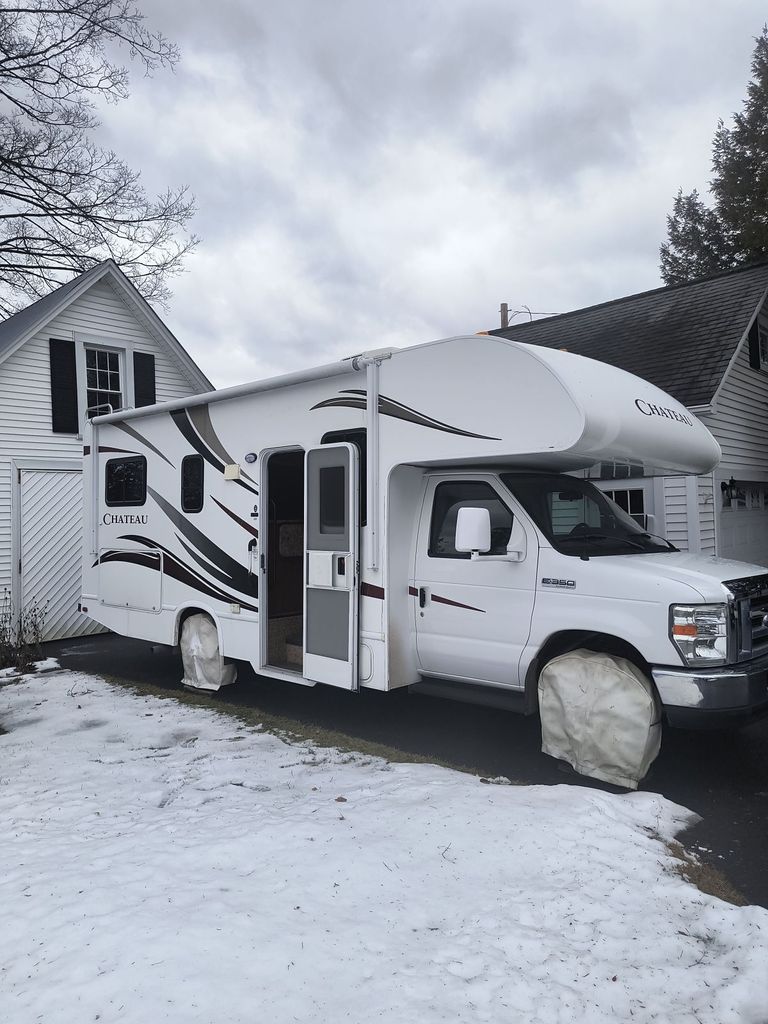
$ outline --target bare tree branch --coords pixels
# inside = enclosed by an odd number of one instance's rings
[[[157,69],[172,69],[178,61],[178,50],[160,33],[150,31],[134,0],[28,0],[23,6],[0,1],[0,311],[9,312],[107,257],[114,258],[148,299],[163,302],[168,299],[168,279],[181,271],[184,259],[198,242],[186,229],[194,213],[194,201],[184,186],[150,197],[143,188],[139,173],[130,169],[115,153],[98,148],[89,136],[98,125],[96,101],[119,101],[128,95],[129,71],[110,57],[118,46],[149,75]]]

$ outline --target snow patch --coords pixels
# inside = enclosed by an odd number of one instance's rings
[[[4,1024],[80,1024],[84,1021],[251,1022],[326,1024],[329,1020],[451,1022],[660,1021],[755,1024],[767,1019],[768,912],[758,907],[737,908],[702,894],[678,876],[664,844],[696,816],[654,794],[615,795],[564,785],[553,787],[484,785],[475,777],[429,765],[388,764],[379,759],[295,745],[205,710],[129,693],[90,676],[63,672],[4,686],[0,700],[0,814],[5,825],[0,852],[4,921],[0,936],[0,979]]]

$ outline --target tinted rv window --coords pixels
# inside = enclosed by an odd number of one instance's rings
[[[186,455],[181,462],[181,508],[186,513],[195,513],[202,511],[204,498],[203,486],[204,476],[204,461],[201,455]]]
[[[146,459],[143,455],[124,458],[107,460],[106,468],[105,501],[108,506],[136,506],[143,505],[146,500]]]
[[[345,466],[328,466],[319,468],[319,496],[320,534],[343,534],[345,526]]]
[[[360,480],[359,495],[359,506],[360,526],[365,526],[367,519],[367,449],[366,428],[346,431],[331,431],[324,434],[321,439],[321,444],[348,443],[355,445],[358,451],[359,459],[359,476]]]
[[[433,505],[428,556],[433,557],[470,559],[470,552],[456,552],[455,537],[458,510],[463,507],[480,507],[489,509],[491,521],[491,550],[486,554],[502,554],[506,552],[513,521],[513,514],[495,490],[487,483],[480,481],[452,481],[439,484],[436,488]]]

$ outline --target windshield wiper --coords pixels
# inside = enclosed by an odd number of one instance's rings
[[[557,539],[561,542],[568,542],[588,540],[604,540],[609,539],[608,535],[596,533],[581,533],[579,534],[563,536]]]
[[[624,543],[631,547],[644,552],[648,551],[647,547],[632,538],[625,536],[609,535],[597,533],[584,533],[576,535],[560,538],[560,542],[571,541],[607,540],[612,541],[618,544]],[[651,538],[651,534],[640,534],[639,536]]]
[[[645,537],[651,540],[665,543],[670,551],[678,551],[678,549],[666,538],[660,535],[653,535],[649,533],[643,533],[639,536]]]

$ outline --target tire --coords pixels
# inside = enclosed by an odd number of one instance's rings
[[[217,627],[210,616],[204,613],[195,613],[185,618],[180,632],[179,645],[181,650],[183,669],[182,685],[188,690],[196,692],[217,692],[221,687],[234,683],[237,676],[236,666],[225,659],[220,653]]]
[[[564,761],[580,774],[634,790],[659,752],[661,739],[661,710],[652,681],[632,662],[614,655],[579,649],[551,659],[541,672],[539,679],[539,701],[543,752]]]

